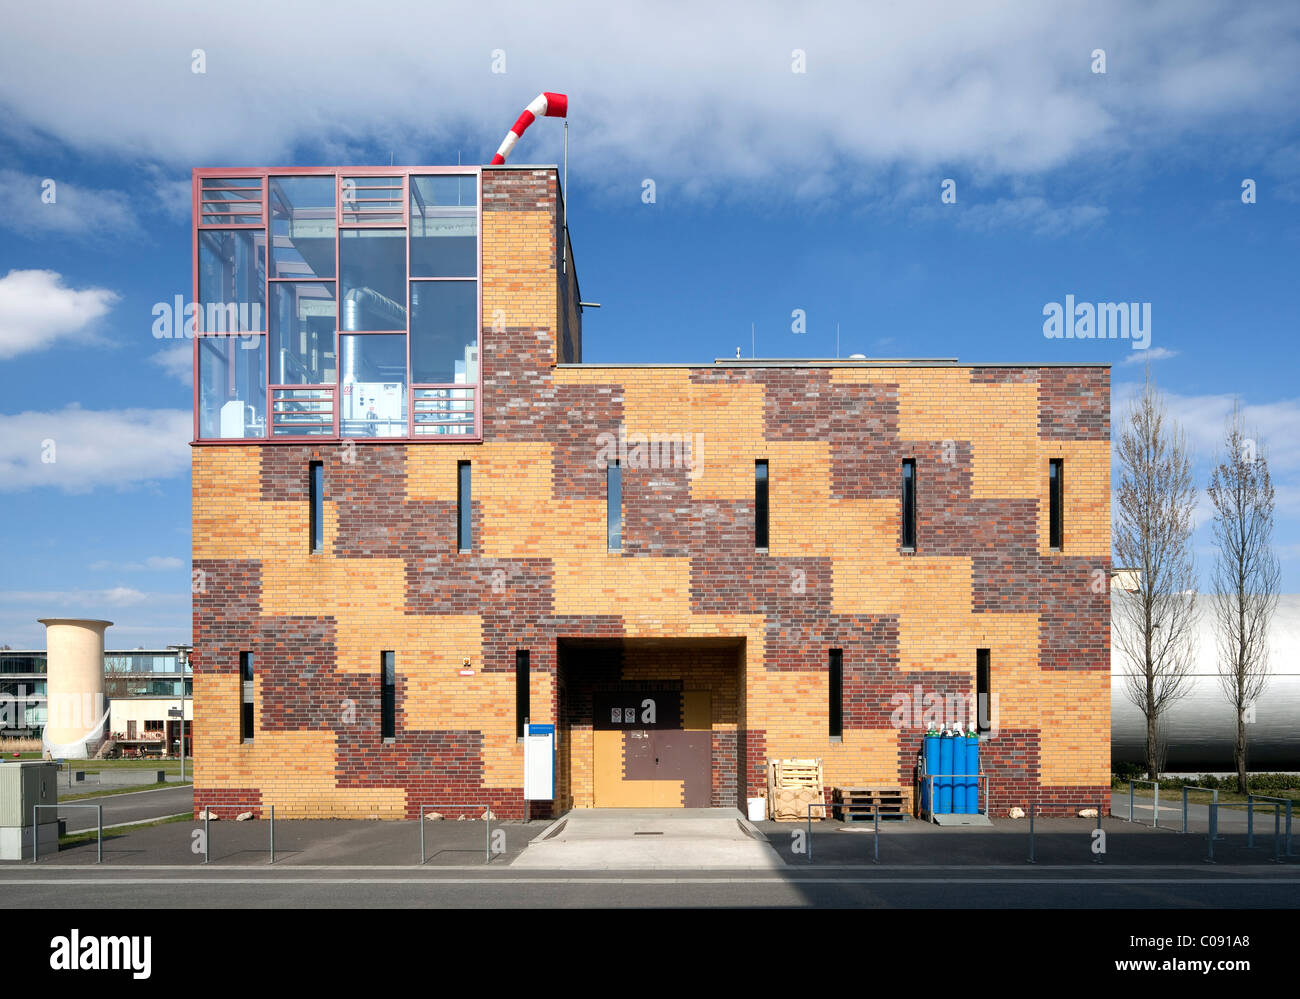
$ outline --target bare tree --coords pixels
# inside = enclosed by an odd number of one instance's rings
[[[1226,424],[1223,455],[1211,475],[1208,494],[1214,508],[1213,531],[1216,547],[1212,596],[1220,685],[1236,714],[1235,760],[1239,792],[1247,794],[1247,723],[1269,680],[1268,630],[1278,601],[1281,567],[1271,545],[1275,498],[1267,461],[1255,440],[1246,437],[1239,405],[1235,402]]]
[[[1149,779],[1156,780],[1161,767],[1160,722],[1169,705],[1186,694],[1195,649],[1196,583],[1192,544],[1193,512],[1197,500],[1185,433],[1167,415],[1163,397],[1155,389],[1148,370],[1142,392],[1129,406],[1125,425],[1117,443],[1119,474],[1113,525],[1113,549],[1117,565],[1138,570],[1133,590],[1114,593],[1114,642],[1132,667],[1125,673],[1125,692],[1146,719],[1146,754]]]

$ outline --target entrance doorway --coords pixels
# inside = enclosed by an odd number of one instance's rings
[[[557,640],[558,737],[557,806],[564,810],[598,808],[734,808],[740,806],[744,762],[744,675],[746,659],[744,638],[711,636],[704,638],[561,638]]]

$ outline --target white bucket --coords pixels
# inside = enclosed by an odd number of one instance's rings
[[[764,821],[766,817],[766,799],[762,797],[752,797],[747,799],[748,803],[748,819],[755,822],[760,821]]]

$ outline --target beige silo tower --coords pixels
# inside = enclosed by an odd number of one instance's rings
[[[108,707],[104,694],[104,632],[113,622],[103,620],[50,618],[38,620],[46,627],[47,675],[47,718],[43,739],[45,748],[58,758],[84,759],[92,755],[103,741],[104,717]]]

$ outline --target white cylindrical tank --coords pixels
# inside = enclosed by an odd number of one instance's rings
[[[1172,772],[1213,773],[1235,771],[1236,714],[1221,689],[1215,624],[1210,601],[1204,596],[1197,598],[1195,657],[1183,694],[1168,707],[1162,725],[1166,747],[1165,770]],[[1269,635],[1269,680],[1245,727],[1248,741],[1247,763],[1251,771],[1300,772],[1300,671],[1300,594],[1281,594],[1271,624]],[[1129,696],[1124,675],[1134,670],[1117,643],[1112,638],[1111,735],[1113,763],[1145,763],[1146,719]],[[1112,617],[1112,631],[1124,625],[1116,614]]]
[[[47,719],[43,736],[44,747],[56,758],[85,759],[92,755],[103,740],[103,731],[107,705],[104,694],[104,638],[106,629],[113,623],[102,619],[38,619],[46,628],[47,676]]]

